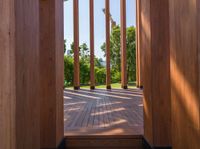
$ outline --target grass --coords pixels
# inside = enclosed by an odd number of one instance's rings
[[[119,83],[114,83],[110,85],[112,86],[110,87],[117,89],[121,89],[121,84]],[[136,83],[134,82],[130,82],[128,86],[128,88],[136,88]],[[106,89],[106,85],[96,85],[95,88],[100,89]],[[83,89],[90,89],[90,86],[88,85],[84,85],[80,87]],[[70,87],[65,87],[68,89],[73,89],[73,86],[68,86]]]

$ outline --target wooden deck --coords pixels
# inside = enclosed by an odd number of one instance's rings
[[[143,113],[142,94],[141,90],[135,89],[121,90],[123,89],[113,89],[111,90],[97,89],[93,91],[82,89],[77,91],[71,90],[64,90],[64,110],[65,132],[65,136],[113,136],[111,135],[121,136],[132,135],[137,136],[143,135]]]

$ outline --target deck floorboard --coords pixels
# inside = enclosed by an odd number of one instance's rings
[[[142,91],[138,89],[130,89],[126,90],[118,89],[106,90],[102,89],[90,90],[85,89],[77,90],[72,90],[66,89],[64,92],[64,106],[65,136],[98,136],[105,135],[109,136],[114,135],[122,136],[127,135],[143,135],[143,112]]]

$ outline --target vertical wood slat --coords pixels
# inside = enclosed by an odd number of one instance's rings
[[[64,77],[64,53],[63,49],[64,41],[64,5],[63,0],[55,0],[55,21],[56,27],[55,25],[56,35],[55,39],[56,45],[55,57],[56,59],[56,73],[56,94],[57,98],[56,103],[56,142],[57,148],[60,144],[63,138],[63,134],[64,126],[63,121],[64,115],[63,111],[64,99],[63,95]]]
[[[23,0],[1,0],[0,5],[0,76],[0,146],[1,149],[36,149],[40,148],[40,106],[39,85],[40,87],[39,78],[39,13],[39,1]]]
[[[142,54],[141,55],[141,62],[140,60],[142,67],[141,66],[142,76],[142,81],[144,89],[143,93],[144,95],[143,101],[144,105],[144,134],[145,139],[151,144],[153,144],[153,126],[152,113],[152,109],[151,86],[151,78],[150,80],[152,74],[151,63],[151,35],[150,16],[150,0],[140,0],[141,5],[140,9],[140,13],[139,11],[141,17],[140,24],[141,31],[140,34],[140,50]],[[148,126],[145,125],[146,124],[148,124]]]
[[[163,147],[171,145],[171,112],[170,87],[170,70],[169,61],[170,57],[169,46],[169,7],[168,0],[164,1],[156,0],[141,0],[141,7],[140,12],[141,17],[140,28],[141,26],[140,35],[140,49],[142,53],[141,57],[142,69],[142,81],[144,88],[144,137],[152,146],[157,147]]]
[[[40,103],[39,88],[40,84],[39,79],[39,1],[23,0],[15,0],[15,54],[16,60],[15,64],[16,86],[16,139],[16,145],[18,149],[25,149],[29,148],[32,149],[39,148],[40,134]]]
[[[80,87],[80,72],[79,57],[79,0],[73,0],[73,6],[74,22],[74,89],[79,89]]]
[[[121,85],[123,89],[127,89],[127,63],[126,48],[126,0],[121,0],[120,3],[120,13],[121,29],[121,33],[120,31],[121,37]]]
[[[200,73],[199,69],[200,67],[199,54],[200,41],[199,37],[200,29],[199,23],[200,19],[199,15],[200,11],[200,5],[199,0],[175,0],[177,1],[170,0],[169,6],[170,14],[170,53],[171,89],[171,93],[172,117],[172,140],[173,148],[180,149],[184,148],[185,149],[199,149],[200,144],[199,140],[200,136],[200,114],[199,79]]]
[[[40,84],[41,82],[40,88],[41,106],[40,111],[41,109],[40,116],[40,129],[41,127],[40,135],[41,133],[40,140],[41,148],[56,148],[60,143],[64,136],[63,135],[64,126],[63,123],[63,80],[64,82],[63,76],[64,72],[63,61],[63,57],[64,53],[63,48],[64,41],[63,32],[63,0],[50,0],[52,1],[44,0],[40,0],[40,60],[39,58],[40,64]]]
[[[141,6],[141,2],[140,0],[136,0],[136,86],[140,88],[142,88],[142,82],[141,78],[142,80],[141,73],[142,73],[141,70],[141,56],[140,41],[141,40],[140,37],[141,30],[140,32],[141,16],[141,12],[140,14]]]
[[[198,38],[197,36],[198,40],[198,81],[199,79],[198,86],[198,91],[199,95],[198,93],[198,99],[200,99],[200,1],[198,0],[197,3],[197,12],[198,16],[197,21],[197,25],[198,29],[197,27],[198,33],[197,32],[198,36]],[[200,107],[199,109],[199,125],[200,123]],[[198,132],[200,138],[200,124],[199,126],[199,134]],[[200,147],[200,142],[199,145]]]
[[[55,73],[54,75],[55,69],[55,40],[54,42],[55,36],[55,26],[54,22],[55,16],[54,11],[55,13],[54,5],[55,5],[53,0],[49,1],[45,0],[45,1],[40,0],[40,80],[41,84],[40,88],[41,96],[41,119],[40,123],[41,131],[41,139],[40,145],[41,143],[41,148],[54,147],[55,147],[55,123],[50,123],[54,121],[55,121],[56,117],[55,112],[55,107],[56,103],[55,102],[56,96],[54,91],[55,89]]]
[[[94,57],[95,59],[94,52],[94,0],[90,0],[90,8],[89,6],[90,10],[90,87],[91,89],[95,89],[95,77],[94,62]]]
[[[151,86],[152,105],[153,119],[153,130],[154,146],[170,146],[171,144],[171,104],[170,79],[170,61],[169,38],[169,0],[162,1],[158,0],[151,0],[150,6],[151,12],[151,55],[151,61],[152,67],[151,65],[152,72],[151,81],[152,85]]]
[[[105,5],[106,21],[106,83],[107,89],[111,89],[111,77],[110,62],[110,0],[105,0]]]
[[[16,144],[15,129],[15,104],[16,100],[15,83],[15,43],[14,44],[15,37],[14,33],[15,29],[14,24],[14,13],[15,9],[13,0],[1,0],[0,9],[0,20],[1,18],[0,25],[0,83],[0,136],[0,148],[3,149],[11,149],[11,148],[15,149]]]

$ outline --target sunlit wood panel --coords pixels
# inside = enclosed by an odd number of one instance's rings
[[[159,0],[141,0],[141,7],[140,11],[141,19],[140,26],[141,30],[140,37],[141,43],[140,45],[142,69],[142,81],[144,89],[144,134],[145,138],[152,146],[157,147],[162,147],[171,146],[171,111],[170,88],[170,69],[169,34],[169,7],[168,0],[161,1]]]
[[[199,24],[200,19],[199,16],[200,11],[199,0],[175,0],[177,1],[170,0],[170,53],[171,75],[171,89],[172,113],[172,138],[173,148],[180,149],[199,149],[200,145],[200,110],[199,81],[200,73],[199,68],[200,63],[199,58],[199,43],[200,39],[199,34],[200,31]]]

